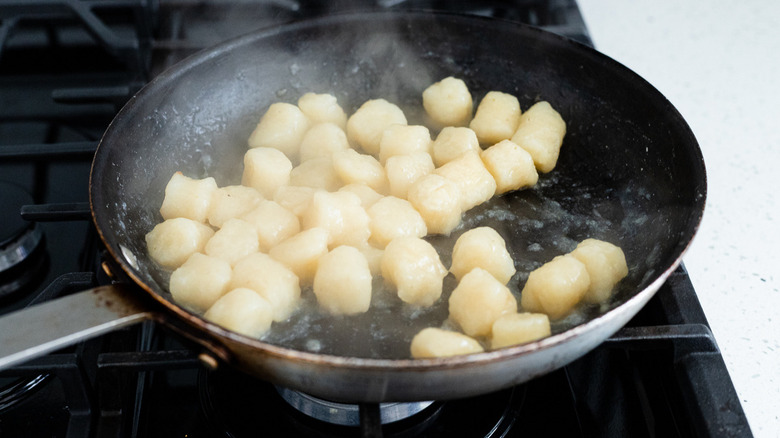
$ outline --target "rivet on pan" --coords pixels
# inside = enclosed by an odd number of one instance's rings
[[[115,280],[115,277],[113,273],[109,264],[105,261],[104,260],[101,264],[102,269],[111,280]]]
[[[217,359],[211,355],[207,353],[200,353],[198,358],[203,365],[211,371],[215,371],[218,367],[219,363]]]

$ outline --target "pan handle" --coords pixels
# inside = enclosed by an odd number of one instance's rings
[[[80,341],[147,320],[155,318],[156,314],[136,301],[135,295],[120,283],[86,290],[11,313],[0,318],[0,370],[58,349],[75,344]]]

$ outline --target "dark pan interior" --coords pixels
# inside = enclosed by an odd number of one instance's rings
[[[241,161],[249,134],[269,104],[279,101],[294,103],[304,92],[333,93],[349,114],[367,99],[383,97],[405,108],[410,123],[422,123],[421,91],[430,84],[450,75],[465,79],[477,103],[486,92],[496,90],[516,95],[524,109],[539,100],[547,100],[564,116],[568,130],[556,170],[542,177],[536,188],[502,196],[467,213],[465,224],[493,223],[508,242],[519,269],[512,286],[519,291],[529,271],[555,256],[572,250],[578,241],[591,236],[620,244],[626,254],[631,272],[610,304],[587,310],[556,326],[557,331],[612,310],[646,287],[676,263],[694,235],[702,215],[706,190],[705,171],[700,150],[688,126],[670,103],[644,80],[610,59],[584,46],[536,29],[502,21],[452,15],[410,14],[364,14],[339,16],[262,31],[197,55],[157,78],[124,108],[107,132],[97,152],[92,173],[91,195],[96,222],[110,250],[130,276],[166,301],[171,298],[165,287],[166,275],[147,259],[144,236],[161,219],[158,212],[166,182],[176,170],[192,177],[214,176],[220,186],[241,182]],[[408,331],[365,354],[354,349],[363,337],[348,323],[327,350],[333,354],[381,356],[408,349],[409,327],[430,322],[401,323]],[[434,238],[444,247],[450,247],[460,230],[448,238]],[[432,310],[427,317],[438,321],[447,316],[445,310]],[[306,348],[299,339],[291,344],[294,348]],[[449,254],[441,254],[447,266]]]

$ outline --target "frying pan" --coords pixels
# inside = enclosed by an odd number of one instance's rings
[[[280,385],[331,400],[351,402],[409,401],[468,397],[521,383],[565,365],[588,352],[624,325],[653,295],[680,262],[699,225],[705,204],[706,180],[702,156],[694,136],[680,114],[658,91],[630,70],[590,48],[534,28],[494,19],[438,13],[355,13],[293,23],[247,35],[194,55],[157,77],[128,102],[108,128],[96,152],[91,173],[90,198],[94,222],[112,259],[107,264],[119,281],[113,285],[79,293],[5,317],[0,322],[2,368],[90,336],[150,318],[177,329],[205,346],[210,357]],[[166,288],[166,277],[148,257],[143,237],[158,221],[165,183],[176,170],[192,177],[214,176],[220,186],[239,183],[246,140],[266,107],[275,101],[295,102],[304,92],[332,93],[349,113],[367,99],[383,97],[406,109],[410,123],[422,123],[421,90],[448,75],[464,79],[477,101],[490,90],[515,94],[524,109],[539,100],[548,100],[566,119],[568,130],[556,170],[543,176],[536,188],[502,196],[466,214],[465,224],[496,218],[520,271],[512,281],[518,289],[531,269],[566,251],[588,236],[617,242],[625,250],[630,272],[610,301],[587,309],[554,327],[554,335],[536,342],[478,354],[435,359],[363,357],[342,351],[325,352],[251,339],[223,329],[176,305]],[[347,345],[365,334],[344,323],[347,340],[334,343]]]

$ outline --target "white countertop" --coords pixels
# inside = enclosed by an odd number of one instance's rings
[[[708,196],[703,222],[690,250],[683,259],[719,346],[753,433],[757,437],[780,437],[780,230],[780,23],[780,2],[753,0],[730,1],[622,0],[578,0],[580,8],[597,49],[627,66],[650,82],[671,101],[689,123],[701,146],[708,175]]]

